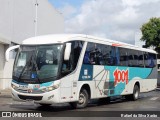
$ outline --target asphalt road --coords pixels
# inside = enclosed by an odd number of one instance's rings
[[[16,102],[12,100],[13,99],[7,96],[0,96],[0,111],[13,111],[24,112],[26,111],[31,112],[35,112],[42,113],[47,116],[48,113],[50,115],[48,116],[57,117],[60,119],[59,117],[73,117],[74,115],[80,117],[84,115],[85,116],[90,116],[101,117],[103,120],[103,112],[107,112],[111,114],[113,113],[112,119],[114,115],[115,112],[116,113],[115,116],[116,118],[116,115],[124,112],[125,111],[148,111],[160,111],[160,90],[156,90],[148,93],[141,93],[139,99],[136,101],[129,101],[122,97],[115,98],[111,100],[111,102],[107,104],[101,104],[100,106],[97,100],[93,100],[88,106],[87,108],[81,109],[72,109],[68,103],[62,104],[54,104],[50,106],[46,107],[36,104],[29,102]],[[145,116],[142,118],[146,119]],[[155,116],[150,116],[153,117],[157,117]],[[130,113],[126,114],[129,115]],[[79,113],[79,115],[76,114]],[[121,111],[119,112],[116,111]],[[123,120],[125,119],[124,117]]]

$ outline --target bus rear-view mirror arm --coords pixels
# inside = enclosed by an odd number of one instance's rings
[[[64,60],[67,60],[65,61],[69,60],[71,51],[71,43],[66,43],[66,45],[64,55]]]
[[[5,58],[8,63],[9,59],[9,52],[20,47],[20,45],[16,45],[16,46],[9,47],[6,51],[5,54]]]

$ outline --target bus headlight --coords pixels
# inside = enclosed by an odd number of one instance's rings
[[[59,88],[59,84],[55,84],[55,85],[50,86],[42,89],[42,91],[47,92],[54,90],[58,88]]]
[[[11,87],[14,89],[15,89],[18,87],[16,86],[15,85],[11,83]]]

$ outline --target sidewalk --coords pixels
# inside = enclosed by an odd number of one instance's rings
[[[6,89],[4,90],[0,90],[0,97],[11,97],[11,89]]]

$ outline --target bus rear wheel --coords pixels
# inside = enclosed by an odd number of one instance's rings
[[[79,100],[76,102],[72,102],[69,104],[73,107],[71,108],[79,108],[77,109],[85,108],[87,105],[89,100],[89,96],[87,91],[85,90],[87,89],[82,89],[80,92],[79,96]]]
[[[138,99],[139,97],[140,89],[138,85],[136,83],[133,90],[133,94],[125,96],[128,100],[133,100],[134,101]]]
[[[51,104],[39,103],[41,106],[50,106]]]
[[[104,105],[110,103],[110,97],[106,97],[108,98],[100,98],[98,101],[98,105]]]
[[[138,99],[140,91],[140,89],[138,85],[135,85],[133,90],[132,99],[133,101],[134,99],[134,101]]]

